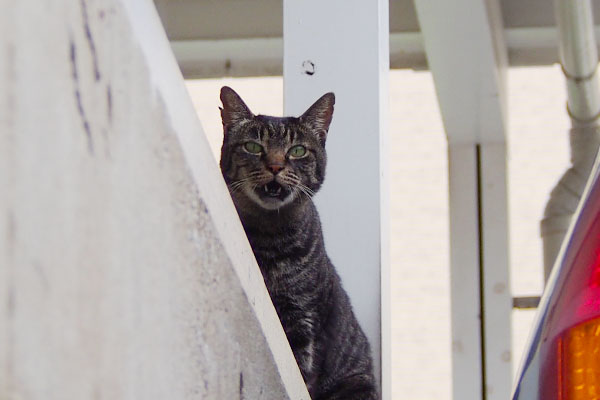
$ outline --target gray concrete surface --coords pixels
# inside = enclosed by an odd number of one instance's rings
[[[48,2],[0,0],[0,231],[0,399],[305,399],[309,398],[236,215],[150,1],[58,1]]]

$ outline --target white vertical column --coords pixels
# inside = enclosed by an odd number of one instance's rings
[[[480,166],[479,171],[480,202],[481,246],[482,252],[481,269],[483,273],[482,288],[483,308],[483,327],[485,373],[485,400],[504,400],[509,398],[512,385],[511,327],[512,301],[509,278],[508,208],[506,146],[504,142],[499,143],[482,143],[479,147]]]
[[[388,173],[386,149],[388,93],[389,49],[388,2],[384,0],[365,1],[357,0],[284,0],[284,94],[286,115],[300,115],[324,92],[333,91],[336,96],[335,112],[327,141],[328,164],[325,184],[315,199],[321,217],[327,251],[342,278],[343,283],[352,300],[355,312],[372,346],[376,375],[382,377],[382,392],[384,400],[390,398],[389,298],[388,229]]]
[[[449,143],[449,156],[451,271],[451,284],[453,395],[453,399],[508,399],[511,386],[511,355],[510,350],[512,299],[509,291],[508,254],[508,224],[506,172],[506,147],[504,143]]]
[[[511,368],[510,359],[512,298],[508,288],[508,231],[505,146],[506,118],[507,111],[505,75],[508,67],[506,46],[504,40],[500,0],[458,0],[450,2],[442,0],[415,0],[415,6],[424,40],[428,63],[434,79],[441,112],[449,144],[452,326],[453,340],[453,395],[455,400],[506,400],[510,394]]]
[[[450,143],[448,157],[449,169],[449,186],[450,246],[450,267],[451,310],[453,394],[454,400],[474,400],[482,398],[482,342],[481,338],[480,265],[479,221],[478,216],[479,203],[478,184],[478,157],[476,145],[470,143]]]

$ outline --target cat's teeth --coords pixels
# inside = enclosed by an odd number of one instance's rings
[[[263,186],[263,189],[266,194],[272,197],[280,195],[280,193],[282,192],[282,188],[279,184],[276,189],[274,189],[270,188],[270,184],[267,184]]]

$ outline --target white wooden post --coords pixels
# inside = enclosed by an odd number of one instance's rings
[[[512,385],[511,325],[512,315],[512,295],[510,290],[509,267],[509,239],[506,144],[504,142],[496,143],[485,142],[479,146],[480,162],[480,210],[482,260],[481,258],[480,263],[483,274],[481,286],[483,291],[480,295],[483,299],[482,311],[484,319],[485,367],[485,400],[504,400],[509,398]]]
[[[480,317],[480,262],[478,204],[478,156],[476,146],[468,143],[450,145],[448,152],[449,173],[450,261],[451,271],[450,275],[451,309],[453,396],[455,400],[473,400],[482,398],[482,365]]]
[[[320,96],[329,91],[335,92],[336,100],[334,115],[327,142],[328,164],[325,184],[315,200],[321,216],[327,251],[342,278],[345,289],[351,297],[355,312],[372,345],[376,376],[380,376],[383,399],[390,399],[389,297],[388,230],[388,210],[387,125],[389,53],[388,0],[365,1],[359,0],[284,0],[284,95],[286,115],[300,115]]]
[[[428,63],[433,75],[449,145],[450,223],[451,247],[451,287],[453,382],[453,399],[458,400],[505,400],[509,398],[511,385],[511,325],[512,299],[509,290],[508,249],[508,222],[506,176],[506,150],[505,141],[506,119],[505,74],[507,67],[506,47],[503,40],[502,18],[498,1],[458,0],[451,2],[440,0],[414,0],[424,40]]]
[[[450,215],[452,319],[453,388],[454,399],[507,399],[511,386],[510,321],[512,305],[509,291],[507,215],[506,168],[506,147],[504,143],[495,144],[449,143],[449,156]]]

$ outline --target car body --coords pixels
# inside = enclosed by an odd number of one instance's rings
[[[546,286],[513,391],[512,400],[567,400],[600,399],[600,171],[598,157],[592,170],[586,187]]]

